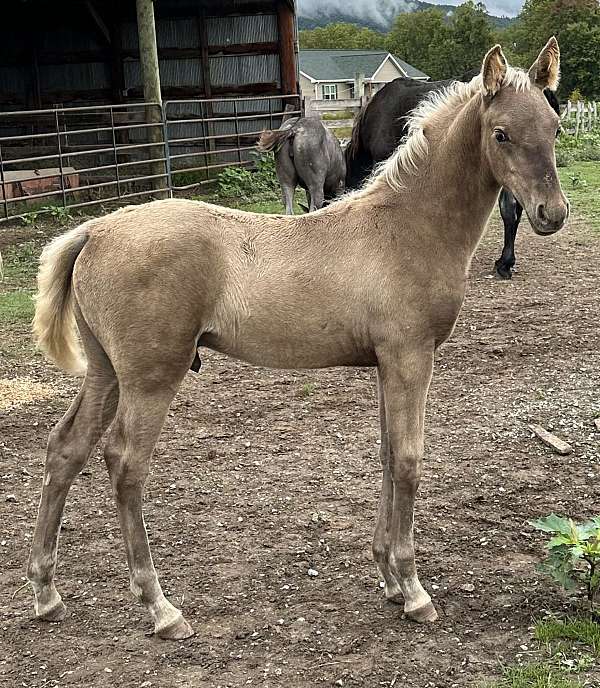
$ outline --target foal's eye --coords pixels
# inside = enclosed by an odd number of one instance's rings
[[[494,133],[495,138],[497,142],[502,143],[506,142],[509,140],[507,135],[504,131],[500,130],[496,130]]]

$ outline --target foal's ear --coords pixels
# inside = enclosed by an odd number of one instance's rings
[[[483,61],[481,73],[485,95],[493,96],[500,90],[507,71],[507,61],[502,51],[501,46],[497,44],[488,51]]]
[[[541,89],[548,88],[555,92],[558,87],[560,72],[560,52],[558,43],[556,37],[552,36],[540,53],[538,57],[529,70],[529,76],[532,82]]]

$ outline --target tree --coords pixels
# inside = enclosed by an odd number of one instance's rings
[[[300,49],[369,49],[380,50],[384,48],[385,36],[373,30],[348,23],[334,23],[321,28],[310,30],[303,30],[299,32]]]
[[[561,51],[561,79],[560,92],[563,97],[567,97],[573,90],[578,89],[584,97],[595,99],[600,98],[600,77],[598,66],[600,59],[600,9],[597,0],[526,0],[521,13],[514,24],[504,32],[504,38],[508,46],[509,56],[520,66],[527,68],[532,64],[544,43],[550,36],[555,35],[558,39]]]
[[[447,39],[449,32],[442,10],[431,9],[424,11],[397,15],[391,30],[387,35],[385,44],[388,51],[395,54],[435,79],[441,78],[441,69],[434,55],[434,47],[441,44]]]
[[[468,0],[454,11],[447,21],[443,12],[435,9],[399,15],[396,19],[386,41],[387,48],[437,80],[463,76],[466,73],[479,68],[484,55],[494,42],[494,30],[484,4]]]

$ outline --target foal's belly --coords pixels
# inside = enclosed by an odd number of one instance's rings
[[[235,328],[205,333],[200,339],[200,345],[257,365],[275,368],[319,368],[339,366],[373,366],[377,364],[375,353],[370,343],[351,328],[332,319],[323,318],[319,321],[279,321],[275,319],[268,321],[250,316]]]

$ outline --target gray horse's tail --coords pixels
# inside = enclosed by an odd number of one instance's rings
[[[346,148],[346,161],[350,160],[355,157],[360,147],[360,138],[362,121],[366,111],[366,105],[357,114],[354,119],[352,129],[351,138]]]
[[[38,277],[38,292],[33,323],[33,330],[37,345],[45,355],[63,369],[75,375],[82,375],[86,368],[86,363],[79,344],[73,309],[72,278],[75,261],[89,238],[89,228],[84,224],[54,239],[42,252]]]
[[[261,133],[257,145],[257,149],[261,152],[276,152],[283,144],[286,140],[293,136],[294,133],[291,127],[281,130],[266,130]]]

